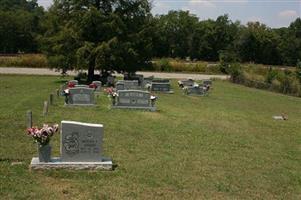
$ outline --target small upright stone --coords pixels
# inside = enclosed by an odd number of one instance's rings
[[[53,105],[54,97],[54,96],[55,95],[51,94],[50,93],[49,100],[50,105]]]
[[[33,124],[32,119],[32,111],[30,110],[28,110],[26,114],[27,122],[27,128],[31,128]]]
[[[43,114],[45,117],[48,113],[48,102],[46,101],[44,101],[43,112]]]

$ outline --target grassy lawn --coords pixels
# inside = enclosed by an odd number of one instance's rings
[[[212,93],[207,97],[185,97],[173,81],[174,94],[160,94],[157,104],[159,112],[150,112],[126,110],[112,110],[108,108],[109,100],[103,93],[97,100],[97,106],[92,108],[63,107],[63,98],[55,98],[55,105],[50,107],[48,117],[42,117],[43,100],[47,100],[50,93],[55,91],[63,81],[60,77],[0,75],[0,199],[301,199],[301,99],[268,92],[220,81],[215,81]],[[25,115],[28,108],[33,111],[34,124],[39,126],[43,123],[58,123],[62,120],[70,120],[104,124],[105,129],[104,144],[104,154],[113,158],[113,162],[117,165],[115,171],[108,172],[72,171],[63,170],[30,172],[28,168],[31,158],[37,154],[36,146],[25,133]],[[53,149],[53,156],[59,156],[59,135],[56,135],[51,142]],[[271,116],[286,112],[289,117],[289,121],[274,121]],[[23,162],[19,165],[11,165],[15,161]]]

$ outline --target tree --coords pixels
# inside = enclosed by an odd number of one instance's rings
[[[265,25],[258,22],[249,22],[245,28],[243,28],[239,38],[237,42],[237,49],[239,53],[242,60],[243,61],[253,62],[265,64],[281,64],[281,58],[279,48],[278,46],[280,42],[280,38],[273,30],[269,28]]]
[[[38,52],[38,46],[37,37],[42,31],[40,24],[40,22],[44,14],[43,8],[39,7],[36,0],[29,1],[23,0],[12,0],[14,1],[6,0],[2,0],[0,3],[0,39],[0,53],[16,53],[20,51],[23,52]]]
[[[55,0],[53,6],[51,7],[47,16],[47,30],[43,41],[44,51],[53,67],[61,69],[65,71],[69,69],[88,69],[88,81],[91,82],[94,76],[94,69],[98,69],[104,72],[112,71],[125,72],[134,72],[141,68],[150,61],[152,50],[151,38],[152,34],[150,6],[147,0],[108,0],[104,1],[96,0],[87,1],[83,0],[72,0],[68,1],[60,0]]]

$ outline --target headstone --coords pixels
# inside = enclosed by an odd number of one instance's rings
[[[172,93],[174,92],[172,90],[171,92],[171,87],[169,82],[152,82],[150,88],[151,91],[156,92]]]
[[[110,86],[114,86],[115,82],[115,77],[113,76],[108,76],[107,79],[107,84],[110,88]]]
[[[157,83],[170,83],[170,80],[168,79],[153,79],[152,82]]]
[[[179,86],[184,87],[190,87],[194,85],[195,84],[194,80],[190,79],[185,79],[187,80],[182,80],[178,81]]]
[[[50,105],[53,105],[54,97],[54,96],[55,95],[51,94],[50,93],[49,100]]]
[[[112,170],[113,166],[112,159],[103,157],[103,143],[102,145],[104,131],[102,124],[95,124],[85,123],[70,121],[61,121],[61,138],[60,147],[61,157],[52,157],[50,162],[40,162],[38,158],[36,157],[33,158],[30,165],[31,169],[72,169],[77,170],[86,169],[93,170],[97,169],[108,170]]]
[[[142,86],[144,80],[144,76],[141,74],[124,74],[124,80],[136,80],[138,81],[138,85],[141,86]]]
[[[150,93],[146,91],[134,90],[119,90],[117,93],[117,98],[115,103],[116,104],[111,107],[115,108],[119,108],[138,109],[143,109],[153,111],[157,110],[156,109],[156,107],[151,105],[151,98],[150,100],[151,95]]]
[[[68,101],[67,105],[77,105],[88,106],[95,105],[94,96],[94,89],[81,87],[76,87],[74,88],[70,88],[69,90]]]
[[[209,80],[203,80],[203,85],[207,85],[211,86],[212,84],[212,80],[208,79]]]
[[[69,81],[68,82],[68,83],[72,83],[76,85],[80,84],[78,82],[78,80],[71,80]]]
[[[48,102],[46,101],[44,101],[43,108],[43,114],[45,117],[48,113]]]
[[[27,124],[27,128],[31,128],[33,124],[32,117],[32,111],[30,110],[28,110],[26,114]]]
[[[94,84],[98,87],[95,89],[95,91],[100,92],[101,90],[102,85],[101,81],[93,81],[92,84]]]
[[[152,84],[151,83],[154,78],[155,77],[151,76],[149,77],[145,77],[143,80],[142,86],[144,87],[148,84]]]
[[[98,162],[102,160],[102,146],[103,130],[103,126],[99,124],[89,124],[67,121],[62,121],[61,126],[61,160],[64,162]]]
[[[141,89],[137,80],[121,80],[123,81],[118,81],[116,84],[116,88],[117,92],[119,90],[136,90]]]
[[[187,86],[189,87],[185,87],[184,90],[187,95],[195,95],[204,96],[206,93],[205,89],[201,86],[197,86],[195,87]]]

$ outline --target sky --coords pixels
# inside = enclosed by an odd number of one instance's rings
[[[239,20],[241,23],[245,24],[249,21],[258,21],[267,25],[273,28],[286,27],[293,21],[298,17],[301,17],[301,0],[152,0],[152,12],[154,15],[159,14],[166,14],[170,10],[187,10],[199,17],[201,20],[208,19],[215,19],[219,16],[225,14],[229,14],[230,19],[233,21]],[[38,0],[38,3],[46,8],[50,6],[53,0]]]

